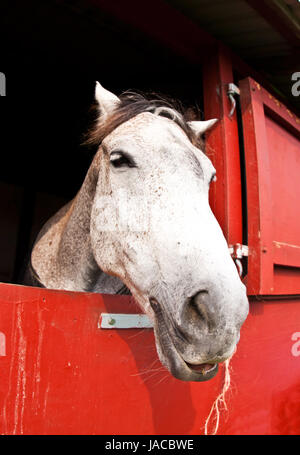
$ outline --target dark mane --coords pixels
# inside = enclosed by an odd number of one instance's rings
[[[184,110],[182,106],[178,101],[155,94],[148,95],[127,91],[119,97],[121,102],[111,115],[106,118],[102,123],[99,117],[99,113],[97,105],[92,108],[98,113],[97,118],[93,125],[84,137],[84,144],[90,146],[97,146],[99,147],[104,138],[120,125],[138,115],[144,112],[150,112],[170,118],[178,124],[186,134],[193,145],[203,150],[203,143],[202,139],[197,137],[189,126],[187,122],[195,119],[197,115],[194,110],[190,109]]]

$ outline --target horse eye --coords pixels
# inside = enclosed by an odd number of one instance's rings
[[[122,152],[113,152],[110,157],[110,161],[113,167],[116,168],[131,167],[135,167],[135,164],[131,158],[126,154]]]

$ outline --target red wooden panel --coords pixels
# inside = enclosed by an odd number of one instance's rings
[[[300,207],[299,203],[300,195],[300,122],[297,117],[252,79],[248,78],[240,82],[244,138],[247,186],[248,230],[248,243],[249,249],[247,287],[249,294],[300,294]]]
[[[219,222],[226,238],[229,244],[233,245],[237,243],[242,243],[242,212],[239,143],[236,111],[231,119],[229,113],[231,109],[231,105],[227,95],[227,84],[233,82],[231,55],[223,46],[219,46],[215,53],[212,53],[203,64],[203,86],[205,119],[216,118],[220,120],[211,132],[210,132],[206,141],[206,153],[212,161],[217,171],[217,179],[216,183],[212,185],[210,192],[210,202],[215,215]]]
[[[105,330],[97,328],[100,312],[137,312],[136,306],[130,297],[56,291],[5,284],[0,284],[0,434],[203,434],[203,426],[214,400],[220,391],[223,380],[223,368],[212,381],[201,383],[186,383],[173,378],[159,363],[155,350],[152,330]],[[231,387],[227,395],[228,411],[221,411],[219,434],[300,434],[300,300],[289,300],[281,302],[258,302],[250,307],[250,314],[243,327],[237,352],[232,361]]]
[[[298,267],[300,262],[300,246],[291,244],[288,244],[284,242],[273,241],[274,246],[273,250],[274,262],[276,265],[280,265],[294,267]]]
[[[300,185],[299,181],[300,169],[300,140],[271,118],[266,115],[265,120],[268,143],[268,148],[272,158],[270,161],[270,167],[273,201],[272,199],[273,221],[273,239],[277,242],[278,250],[286,248],[289,250],[293,249],[293,245],[295,245],[295,255],[300,249],[300,206],[299,202],[300,196]],[[300,266],[300,259],[296,265]]]

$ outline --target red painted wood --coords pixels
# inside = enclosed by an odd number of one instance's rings
[[[206,141],[206,152],[212,161],[217,171],[217,179],[216,183],[212,185],[210,200],[212,208],[223,230],[225,236],[229,244],[242,243],[242,213],[241,190],[240,162],[239,149],[238,130],[236,112],[230,120],[229,113],[231,109],[231,104],[227,96],[227,84],[233,81],[232,66],[230,54],[223,46],[219,46],[216,52],[209,57],[204,63],[203,68],[204,104],[205,118],[218,118],[219,122],[210,133]]]
[[[261,89],[260,94],[266,113],[270,115],[275,119],[278,124],[282,126],[289,131],[300,140],[300,118],[293,112],[285,106],[285,105],[272,95],[264,88],[260,87]]]
[[[260,85],[248,78],[240,82],[242,115],[244,134],[244,139],[246,170],[247,196],[248,222],[248,244],[249,248],[248,265],[247,287],[249,294],[268,294],[272,293],[274,289],[273,278],[273,249],[272,242],[273,238],[272,227],[272,199],[270,177],[270,172],[269,153],[262,153],[268,149],[267,138],[265,127],[265,119],[263,106],[260,97]]]
[[[203,426],[214,400],[221,389],[223,378],[222,367],[214,379],[205,383],[187,383],[175,379],[162,367],[157,358],[152,329],[136,330],[104,330],[97,327],[101,312],[136,312],[136,308],[131,298],[126,296],[112,296],[56,291],[4,284],[0,284],[0,332],[6,343],[6,355],[0,350],[0,434],[203,434]],[[227,399],[228,411],[221,411],[219,434],[300,434],[300,300],[280,302],[258,302],[250,307],[250,314],[242,330],[237,352],[232,361],[231,386]]]
[[[299,199],[300,195],[299,175],[300,171],[300,121],[296,116],[252,79],[248,78],[240,82],[247,181],[248,235],[249,252],[247,284],[248,294],[300,294],[300,229],[299,225],[300,213]]]
[[[274,264],[286,266],[291,267],[299,267],[300,261],[300,245],[295,245],[287,244],[283,242],[273,241],[274,248],[273,246],[273,252]]]

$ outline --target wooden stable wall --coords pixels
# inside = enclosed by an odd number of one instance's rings
[[[232,81],[233,69],[230,53],[221,49],[204,64],[204,97],[206,118],[217,117],[221,119],[207,139],[208,152],[217,169],[218,179],[211,193],[211,203],[229,244],[240,243],[243,239],[243,229],[247,223],[249,252],[248,273],[245,279],[250,297],[250,314],[242,328],[240,344],[231,364],[231,387],[227,396],[228,411],[222,411],[218,434],[300,434],[300,310],[298,258],[292,246],[298,246],[299,216],[291,209],[297,204],[299,187],[294,175],[299,166],[298,122],[292,125],[269,97],[257,94],[254,81],[246,79],[240,84],[247,184],[247,208],[243,206],[240,156],[237,113],[229,120],[230,104],[226,94],[226,84]],[[99,329],[100,313],[134,313],[139,311],[130,297],[100,295],[47,290],[0,283],[0,434],[202,434],[205,420],[215,399],[222,389],[224,371],[222,365],[216,377],[207,383],[186,383],[175,379],[161,366],[156,353],[152,329]],[[272,200],[274,217],[270,211],[270,190],[276,196]],[[283,146],[288,151],[282,159]]]
[[[222,366],[214,379],[204,383],[188,383],[175,379],[161,366],[156,353],[152,329],[99,329],[100,313],[134,313],[138,311],[130,296],[112,296],[56,291],[5,284],[0,284],[0,434],[203,434],[203,426],[212,405],[222,387],[224,372]],[[218,434],[300,434],[300,300],[286,300],[279,303],[258,301],[251,304],[249,317],[242,329],[240,343],[231,364],[231,387],[227,395],[228,411],[222,410]]]
[[[244,243],[249,247],[246,283],[249,295],[300,295],[300,184],[299,180],[300,168],[300,119],[281,102],[254,80],[247,77],[239,81],[241,116],[238,120],[239,113],[236,108],[232,117],[229,116],[231,105],[227,95],[229,82],[233,82],[234,62],[230,52],[221,46],[204,64],[204,96],[205,118],[218,118],[219,122],[208,137],[206,146],[208,155],[215,165],[217,172],[217,182],[212,187],[210,195],[211,206],[222,228],[229,245]],[[245,186],[244,201],[242,195],[242,188],[243,178]],[[239,119],[242,126],[242,132],[238,128]],[[247,232],[247,238],[243,238],[243,230]]]

